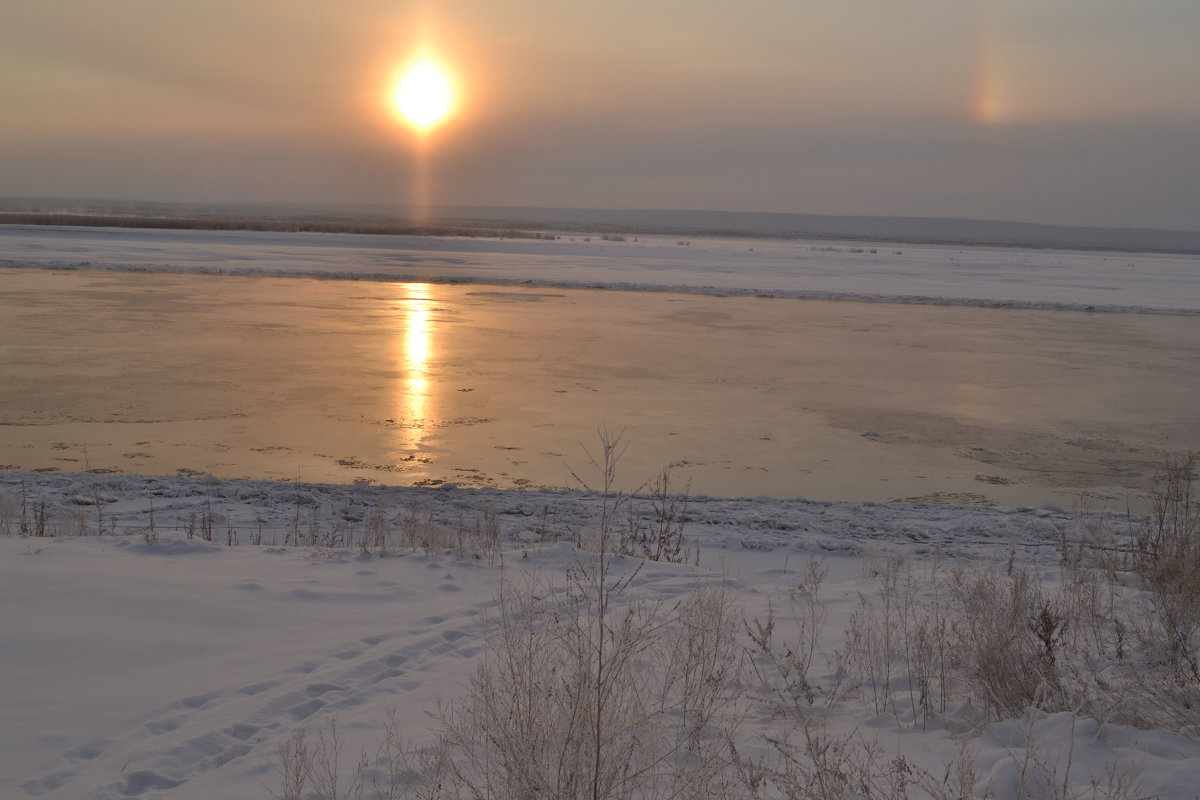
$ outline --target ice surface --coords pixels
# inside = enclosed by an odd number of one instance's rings
[[[14,269],[0,271],[0,358],[9,380],[0,385],[0,465],[20,469],[96,470],[172,475],[178,471],[236,477],[400,484],[438,481],[507,488],[569,485],[597,425],[629,426],[631,480],[642,481],[672,463],[676,485],[702,494],[883,501],[910,498],[1017,505],[1053,501],[1070,508],[1083,491],[1112,509],[1139,503],[1166,441],[1177,449],[1200,448],[1194,398],[1200,390],[1200,317],[775,299],[741,296],[115,272]]]
[[[702,238],[628,237],[623,242],[582,235],[551,241],[340,234],[149,230],[22,226],[0,226],[0,265],[149,270],[237,274],[267,274],[395,281],[450,281],[705,292],[960,305],[1200,313],[1200,257],[1191,255],[849,242]]]

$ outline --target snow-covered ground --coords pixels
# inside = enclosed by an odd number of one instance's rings
[[[365,798],[386,778],[388,719],[417,748],[432,744],[440,723],[425,712],[465,695],[487,650],[483,620],[496,617],[496,594],[534,574],[545,585],[564,586],[600,522],[604,497],[577,492],[325,485],[177,478],[0,471],[0,796],[60,798],[263,798],[285,794],[280,749],[304,730],[314,751],[329,754],[335,729],[343,739],[341,786],[350,789],[359,752],[366,752]],[[1195,797],[1200,775],[1195,715],[1176,714],[1144,643],[1114,623],[1151,607],[1128,573],[1096,592],[1111,599],[1108,616],[1093,613],[1078,627],[1050,629],[1047,647],[1068,685],[1067,664],[1084,652],[1090,673],[1070,710],[1040,690],[1041,705],[1006,715],[986,708],[995,699],[961,675],[939,693],[919,680],[904,639],[914,608],[950,608],[984,570],[994,569],[997,608],[1022,574],[1056,603],[1077,602],[1088,564],[1071,563],[1079,539],[1104,524],[1054,508],[842,503],[700,497],[689,503],[682,535],[695,558],[684,564],[649,562],[617,600],[674,603],[702,585],[726,587],[738,618],[749,623],[777,614],[780,640],[799,642],[806,613],[816,610],[815,653],[805,675],[813,698],[802,712],[786,713],[744,626],[735,630],[744,695],[735,736],[742,758],[777,769],[765,794],[778,797],[788,775],[775,740],[800,729],[845,751],[896,797]],[[1018,250],[722,240],[559,241],[411,240],[341,236],[0,228],[0,265],[132,269],[653,288],[1049,307],[1200,312],[1200,274],[1195,257]],[[1112,686],[1128,690],[1128,702],[1101,703]],[[653,523],[653,500],[643,497],[634,509]],[[813,558],[827,571],[817,591],[812,582]],[[1117,547],[1127,521],[1108,520]],[[879,686],[879,659],[897,668]],[[940,697],[917,714],[917,686],[923,699]],[[501,554],[480,545],[497,533]],[[888,605],[902,595],[916,605]]]
[[[0,473],[0,530],[0,570],[0,709],[0,781],[5,796],[61,798],[193,798],[282,796],[281,746],[303,729],[314,748],[333,720],[344,743],[342,773],[345,788],[361,751],[369,761],[367,797],[388,770],[379,755],[392,712],[401,735],[418,747],[432,742],[438,724],[424,712],[464,694],[482,650],[481,631],[499,589],[535,572],[560,585],[579,555],[570,539],[596,527],[602,497],[581,493],[311,485],[176,478]],[[1058,510],[695,498],[688,506],[685,538],[699,557],[690,564],[649,563],[635,578],[630,594],[671,603],[704,584],[729,588],[739,618],[764,620],[773,608],[784,631],[803,598],[808,562],[818,558],[828,571],[819,592],[822,621],[811,677],[821,706],[855,617],[884,595],[882,573],[900,562],[917,577],[983,569],[1030,574],[1048,595],[1061,589],[1061,543],[1081,535],[1077,519]],[[980,708],[962,700],[914,720],[906,690],[880,712],[865,687],[837,702],[819,730],[872,753],[884,776],[898,761],[939,778],[964,751],[973,767],[973,797],[1192,797],[1200,775],[1200,746],[1189,736],[1048,709],[987,725]],[[759,713],[737,728],[741,753],[771,756],[765,738],[800,725],[796,719]],[[454,537],[487,527],[492,518],[502,535],[503,554],[490,554]],[[446,532],[448,545],[413,548],[399,544],[413,526]],[[385,519],[391,547],[353,545],[374,519]],[[1113,777],[1136,780],[1137,794],[1090,793]],[[22,512],[30,532],[91,534],[50,538],[19,535]],[[1055,794],[1032,779],[1052,774]],[[295,546],[296,533],[324,544]],[[913,783],[908,797],[925,797]]]

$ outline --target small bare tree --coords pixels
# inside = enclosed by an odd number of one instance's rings
[[[719,796],[735,784],[729,744],[735,717],[737,654],[731,598],[717,589],[702,590],[673,608],[635,596],[633,588],[643,562],[616,553],[615,519],[628,497],[614,490],[622,437],[600,430],[600,455],[588,459],[602,474],[601,514],[590,548],[580,551],[562,587],[535,575],[522,585],[506,584],[497,599],[497,616],[487,625],[487,648],[465,699],[440,708],[445,747],[451,752],[452,782],[466,796],[608,798]]]

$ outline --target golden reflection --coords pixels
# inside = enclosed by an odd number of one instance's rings
[[[397,387],[397,420],[401,433],[401,445],[407,449],[417,448],[424,440],[424,433],[433,412],[429,376],[429,363],[433,352],[432,345],[434,324],[432,320],[433,299],[430,284],[398,284],[397,310],[399,330],[403,332],[398,348],[398,357],[400,377]]]

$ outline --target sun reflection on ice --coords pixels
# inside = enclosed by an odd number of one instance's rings
[[[421,444],[432,413],[429,374],[429,363],[431,358],[434,324],[432,318],[433,298],[428,284],[407,283],[395,285],[399,291],[397,308],[399,329],[404,334],[398,340],[397,357],[401,376],[397,386],[396,412],[401,434],[400,445],[407,449],[417,448]]]

